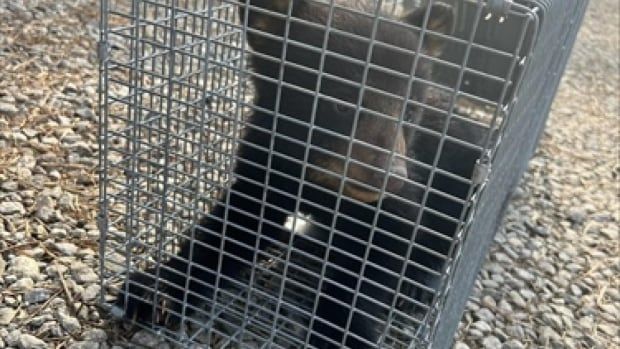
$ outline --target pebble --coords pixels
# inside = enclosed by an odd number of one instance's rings
[[[20,349],[44,349],[48,348],[46,342],[32,335],[23,333],[25,334],[20,334],[17,345]]]
[[[570,221],[575,224],[581,224],[586,220],[587,214],[586,210],[584,208],[580,207],[574,207],[568,210],[567,216]]]
[[[19,277],[27,277],[35,280],[39,279],[40,275],[39,267],[38,262],[34,259],[30,257],[26,256],[16,256],[11,262],[9,267],[8,272],[13,274]]]
[[[509,325],[506,329],[506,333],[510,336],[512,337],[520,340],[525,339],[525,332],[522,326],[518,325]]]
[[[541,326],[538,330],[538,338],[539,344],[540,344],[544,346],[548,346],[554,342],[556,343],[561,342],[561,336],[552,329],[551,327],[547,326]]]
[[[558,316],[554,314],[548,313],[544,313],[542,316],[542,320],[548,325],[552,327],[556,330],[558,331],[562,331],[564,327],[563,324],[562,319]]]
[[[87,301],[93,301],[99,294],[100,290],[100,286],[97,284],[93,284],[84,288],[84,289],[80,294],[82,300]]]
[[[51,291],[47,289],[43,288],[35,288],[25,293],[24,298],[25,301],[31,304],[40,303],[41,303],[48,300],[51,296]]]
[[[617,242],[619,238],[619,230],[616,226],[616,228],[605,228],[601,229],[600,234],[604,236],[606,238],[612,241],[616,241]]]
[[[46,274],[50,277],[54,278],[58,278],[58,274],[62,275],[69,269],[65,266],[60,264],[53,264],[46,267]]]
[[[4,102],[0,102],[0,114],[6,114],[4,115],[12,116],[18,113],[19,111],[19,109],[13,104]]]
[[[472,324],[472,328],[476,329],[483,333],[487,333],[492,331],[492,329],[490,325],[487,322],[483,321],[477,321]]]
[[[620,335],[620,330],[618,326],[614,326],[607,324],[602,323],[597,326],[598,330],[612,337]]]
[[[78,250],[78,246],[72,243],[68,242],[59,242],[54,244],[54,246],[59,252],[65,256],[71,256],[75,255]]]
[[[98,281],[98,277],[92,268],[85,264],[81,262],[75,262],[71,264],[70,269],[74,280],[79,283],[93,283]]]
[[[20,214],[24,214],[25,210],[23,204],[20,202],[7,201],[9,202],[4,202],[0,203],[0,214],[7,215]]]
[[[0,183],[0,189],[7,192],[14,192],[18,190],[19,188],[18,182],[14,181],[2,181],[4,182]]]
[[[29,325],[33,326],[38,327],[42,326],[43,324],[54,320],[53,316],[50,314],[45,314],[38,316],[34,317],[29,321]]]
[[[5,326],[11,323],[16,313],[16,310],[12,308],[8,307],[0,307],[0,326]]]
[[[491,323],[495,318],[495,316],[492,311],[486,308],[482,308],[477,311],[476,312],[476,316],[477,314],[478,318],[489,323]]]
[[[529,289],[522,289],[521,288],[520,293],[527,302],[531,301],[536,298],[537,294],[531,290]]]
[[[481,303],[484,307],[489,308],[494,308],[496,307],[496,303],[492,296],[491,297],[487,295],[482,298]]]
[[[131,338],[131,342],[145,347],[154,347],[158,345],[160,341],[158,337],[154,334],[145,330],[140,330],[135,333]]]
[[[71,344],[66,348],[71,349],[99,349],[103,347],[100,343],[92,341],[77,341]]]
[[[55,221],[60,220],[53,207],[46,204],[42,204],[44,205],[38,205],[38,206],[35,213],[35,217],[42,221],[46,223],[50,223]]]
[[[482,347],[485,349],[501,349],[502,345],[500,340],[497,337],[493,336],[488,336],[483,339],[482,343]]]
[[[103,329],[99,329],[95,328],[96,329],[85,330],[82,336],[82,339],[89,341],[100,343],[101,342],[105,342],[108,338],[107,334]]]
[[[535,225],[530,222],[526,220],[525,225],[528,230],[536,235],[543,237],[548,237],[551,235],[549,230],[546,228],[542,226]]]
[[[556,269],[554,265],[548,262],[542,262],[538,264],[538,268],[544,272],[550,275],[554,275],[556,273]]]
[[[527,304],[520,294],[516,291],[513,290],[509,292],[510,299],[512,300],[513,304],[517,305],[519,307],[524,308],[528,305]]]
[[[530,282],[534,281],[536,277],[530,272],[526,270],[518,268],[517,270],[516,268],[516,273],[518,277],[525,281]]]
[[[453,349],[470,349],[470,347],[466,344],[462,342],[458,341],[460,342],[456,342]]]
[[[1,254],[0,256],[0,278],[2,277],[5,271],[6,267],[6,263]]]
[[[513,339],[504,343],[501,348],[504,349],[524,349],[525,347],[525,345],[515,339]]]
[[[62,313],[64,312],[59,312],[57,316],[58,319],[60,324],[64,330],[68,332],[69,334],[74,335],[80,332],[81,330],[81,325],[78,319],[72,316]]]

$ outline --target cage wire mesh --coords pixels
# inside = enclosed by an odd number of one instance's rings
[[[508,198],[537,142],[587,3],[583,1],[440,1],[256,0],[102,0],[100,54],[101,259],[102,301],[114,314],[129,318],[137,328],[152,329],[179,346],[198,344],[208,348],[366,348],[448,347],[476,273],[498,225]]]

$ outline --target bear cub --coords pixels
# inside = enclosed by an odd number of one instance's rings
[[[437,2],[399,16],[373,16],[377,11],[372,1],[335,0],[336,7],[314,0],[243,0],[237,6],[251,52],[249,61],[254,89],[253,109],[237,145],[232,184],[220,194],[218,201],[185,235],[194,239],[183,242],[180,251],[162,264],[155,280],[155,270],[135,271],[129,275],[116,303],[124,312],[125,317],[144,323],[180,326],[181,315],[200,309],[203,300],[212,297],[215,289],[249,283],[243,275],[262,259],[267,248],[302,250],[326,264],[324,277],[308,342],[315,348],[376,348],[387,330],[387,315],[405,303],[415,303],[420,284],[432,294],[443,264],[440,255],[449,253],[449,247],[440,236],[453,236],[456,224],[439,216],[425,213],[419,207],[425,189],[412,183],[430,180],[428,171],[412,164],[411,159],[431,159],[438,144],[411,125],[424,123],[427,118],[442,118],[422,109],[432,71],[432,58],[441,55],[443,44],[440,34],[450,34],[455,23],[451,6]],[[447,168],[468,179],[479,153],[457,148],[449,157]],[[425,204],[458,220],[464,207],[440,196],[429,195]],[[436,175],[431,187],[464,199],[468,190],[451,177]],[[298,212],[310,217],[310,227],[304,235],[295,234],[285,227],[286,218]],[[165,302],[165,313],[160,304],[153,304],[151,288],[157,283],[160,292],[157,298]],[[419,28],[424,26],[429,30],[421,41]],[[411,249],[412,241],[427,248],[421,250]]]

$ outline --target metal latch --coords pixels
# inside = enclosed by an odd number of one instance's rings
[[[483,156],[476,162],[472,176],[472,183],[476,186],[483,184],[487,179],[490,174],[492,169],[491,162],[491,157],[490,150],[487,150]]]
[[[97,44],[97,57],[100,63],[103,63],[107,59],[109,50],[109,46],[107,41],[98,41]]]

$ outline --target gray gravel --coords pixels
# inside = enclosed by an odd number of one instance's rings
[[[98,4],[93,0],[0,0],[0,149],[0,348],[121,348],[120,343],[136,342],[155,348],[170,347],[148,333],[139,332],[125,339],[102,316],[94,301],[99,293],[96,245],[97,153],[95,114],[97,78],[95,50]],[[612,348],[620,346],[620,264],[618,178],[619,114],[618,0],[595,0],[590,9],[540,147],[516,194],[491,255],[481,272],[458,333],[456,348]]]
[[[618,237],[620,214],[618,194],[620,127],[620,101],[618,93],[620,87],[619,4],[616,0],[592,1],[566,74],[553,107],[549,123],[540,147],[514,198],[503,227],[480,274],[457,335],[457,348],[599,348],[604,349],[620,347],[620,276],[620,242]]]

